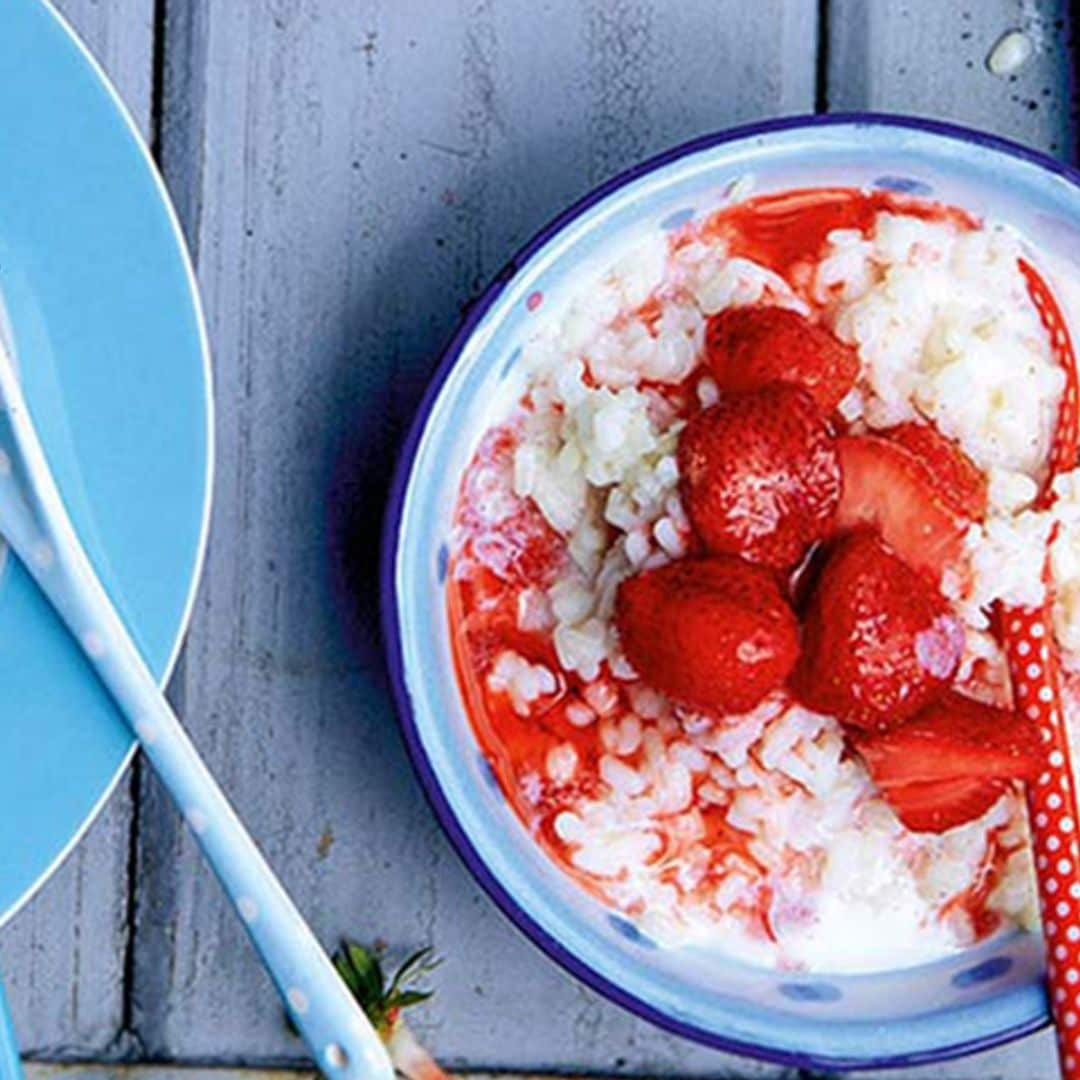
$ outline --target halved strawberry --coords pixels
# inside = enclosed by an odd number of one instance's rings
[[[848,725],[869,730],[887,730],[907,720],[940,695],[956,671],[963,648],[964,630],[936,589],[911,569],[875,534],[863,528],[842,539],[823,566],[806,611],[802,655],[793,681],[797,693],[810,708],[833,715]]]
[[[840,494],[840,474],[833,438],[809,394],[796,386],[774,383],[759,390],[725,394],[718,403],[693,416],[681,435],[677,452],[683,498],[695,530],[709,551],[740,556],[750,561],[776,567],[790,567],[800,560],[809,546],[828,532]]]
[[[706,356],[719,386],[726,390],[753,390],[778,380],[801,386],[809,392],[824,414],[831,413],[854,385],[859,369],[859,360],[855,349],[839,340],[828,330],[794,311],[776,306],[730,308],[709,319],[706,332]]]
[[[988,705],[949,691],[906,723],[885,733],[852,735],[852,739],[880,790],[903,822],[914,831],[940,831],[980,816],[1000,795],[1010,780],[1031,780],[1040,768],[1041,755],[1037,726],[1024,715]]]
[[[617,593],[615,621],[625,655],[650,685],[685,704],[730,713],[745,712],[785,681],[798,655],[798,625],[771,572],[731,557],[687,558],[624,580]]]
[[[969,521],[952,509],[940,495],[925,466],[906,448],[880,436],[843,436],[836,441],[842,476],[842,491],[835,519],[838,532],[868,525],[877,530],[885,541],[908,565],[938,582],[946,569],[960,570],[965,562],[963,540]]]
[[[902,823],[911,831],[941,833],[979,818],[991,808],[1008,788],[1007,781],[970,778],[913,783],[884,790],[885,797]]]
[[[911,421],[900,424],[879,433],[883,436],[910,451],[926,468],[931,482],[940,496],[956,513],[973,520],[980,520],[985,516],[987,507],[988,485],[986,476],[971,460],[956,442],[943,435],[934,424]]]
[[[948,691],[905,724],[882,734],[855,734],[852,738],[880,786],[968,777],[972,778],[1029,779],[1039,770],[1040,744],[1036,725],[1023,714],[984,703],[952,691]]]

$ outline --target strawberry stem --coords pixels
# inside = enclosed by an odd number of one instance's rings
[[[415,983],[429,974],[441,963],[430,947],[419,950],[408,957],[389,981],[384,973],[381,947],[371,950],[345,938],[333,956],[334,966],[354,997],[378,1031],[387,1047],[396,1070],[408,1080],[444,1080],[446,1075],[404,1022],[403,1011],[431,999],[434,991],[418,988]]]

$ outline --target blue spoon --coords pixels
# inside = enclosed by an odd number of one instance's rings
[[[0,984],[0,1080],[23,1080],[23,1072],[16,1038],[2,984]]]
[[[145,754],[172,795],[247,930],[320,1070],[331,1080],[391,1080],[394,1073],[385,1047],[212,777],[156,683],[94,571],[69,518],[40,443],[9,356],[0,345],[0,532],[43,590],[126,717]],[[18,1060],[10,1025],[0,1022],[0,1052],[9,1064]]]

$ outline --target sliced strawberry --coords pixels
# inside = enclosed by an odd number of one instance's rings
[[[979,818],[992,807],[1008,788],[1008,781],[982,779],[966,778],[914,783],[892,787],[884,792],[887,800],[901,822],[911,831],[940,833]]]
[[[731,557],[688,558],[625,580],[617,592],[615,620],[625,655],[637,670],[653,687],[686,704],[729,713],[745,712],[784,682],[794,665],[798,651],[798,624],[770,572]]]
[[[941,498],[924,465],[905,447],[878,436],[845,436],[836,441],[842,476],[842,492],[834,521],[839,532],[867,525],[877,530],[886,542],[908,565],[938,582],[946,569],[960,570],[964,564],[963,538],[968,526],[968,520],[957,513]]]
[[[922,710],[910,721],[885,733],[868,735],[856,734],[853,738],[876,782],[884,788],[891,785],[961,778],[1029,779],[1037,772],[1040,760],[1040,745],[1036,725],[1022,714],[995,707],[950,691]]]
[[[869,530],[859,530],[842,539],[824,564],[806,612],[802,654],[794,681],[796,692],[810,708],[833,715],[848,725],[869,730],[886,730],[906,721],[943,692],[959,664],[964,638],[962,626],[939,593]]]
[[[738,391],[756,389],[775,381],[792,383],[807,389],[824,414],[831,413],[854,385],[859,371],[859,359],[855,349],[836,338],[830,331],[792,310],[767,306],[730,308],[711,318],[706,329],[706,351],[709,364],[721,389]]]
[[[915,831],[942,831],[980,816],[995,802],[1010,781],[1032,779],[1040,767],[1041,754],[1037,726],[1024,715],[993,707],[950,691],[920,712],[914,719],[883,734],[857,734],[852,739],[883,795],[907,827]]]
[[[840,474],[833,438],[808,393],[797,387],[776,383],[757,391],[725,394],[717,404],[693,416],[679,439],[678,458],[683,498],[690,518],[705,547],[714,552],[735,555],[773,567],[790,567],[801,559],[809,546],[829,531],[840,494]]]
[[[975,521],[985,517],[987,507],[988,485],[986,476],[971,460],[956,442],[943,435],[935,425],[928,423],[906,422],[881,432],[882,436],[910,451],[925,466],[930,481],[940,496],[955,513]]]

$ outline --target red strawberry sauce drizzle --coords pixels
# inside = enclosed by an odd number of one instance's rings
[[[456,535],[447,570],[447,599],[452,649],[457,676],[477,741],[510,805],[545,851],[586,890],[605,900],[605,882],[574,867],[569,846],[557,835],[553,824],[559,812],[600,791],[597,763],[601,752],[596,726],[577,728],[566,719],[567,706],[581,699],[585,686],[577,675],[560,671],[549,630],[523,631],[517,625],[518,598],[527,586],[545,587],[566,555],[564,542],[549,529],[530,500],[521,500],[504,521],[493,525],[478,514],[473,479],[484,466],[507,469],[521,429],[513,419],[488,432],[464,476],[455,517]],[[978,223],[962,210],[887,192],[865,192],[852,189],[809,189],[760,196],[721,210],[702,223],[686,225],[671,236],[673,249],[697,240],[726,243],[728,254],[753,259],[786,277],[797,292],[807,280],[833,229],[870,230],[879,211],[902,213],[970,228]],[[705,898],[723,879],[721,868],[727,861],[756,876],[757,885],[740,905],[748,931],[775,941],[773,890],[765,869],[748,850],[751,837],[728,824],[725,809],[695,799],[712,859],[705,879],[688,889],[678,881],[679,843],[667,834],[650,864],[665,864],[661,878],[692,900]],[[486,678],[497,655],[505,649],[548,667],[558,679],[556,692],[536,703],[528,719],[517,715],[506,695],[490,691]],[[1012,850],[992,836],[975,881],[946,904],[948,912],[964,911],[977,937],[992,933],[1000,921],[986,904]],[[680,385],[643,384],[640,388],[659,394],[673,415],[685,417],[700,406],[694,388],[703,372],[699,369]],[[545,777],[545,760],[553,747],[572,744],[580,761],[574,783],[560,787]],[[654,296],[635,313],[654,333],[662,308]],[[628,708],[625,689],[604,670],[599,678],[617,693],[616,717]],[[792,853],[811,880],[815,872],[812,859]]]
[[[886,191],[862,191],[850,188],[816,189],[795,190],[758,196],[717,212],[702,226],[690,223],[681,230],[675,241],[677,247],[697,239],[725,242],[730,255],[753,260],[784,276],[794,287],[798,287],[801,269],[819,258],[830,232],[839,229],[851,229],[866,233],[871,229],[878,214],[884,212],[910,215],[929,221],[949,221],[963,228],[974,228],[979,222],[963,210]]]
[[[946,902],[941,911],[941,918],[946,919],[955,912],[963,913],[975,940],[981,940],[997,930],[1001,923],[1001,916],[988,907],[988,901],[1002,878],[1009,858],[1022,846],[1022,842],[1006,843],[1005,836],[1009,831],[1008,826],[1000,826],[988,832],[987,846],[974,878],[969,887]]]

